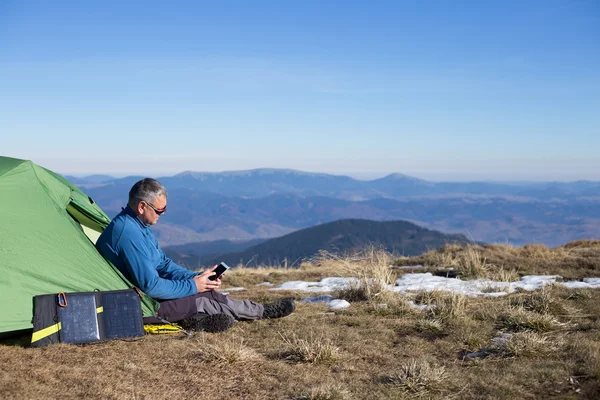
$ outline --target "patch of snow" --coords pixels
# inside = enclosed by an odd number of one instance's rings
[[[320,295],[302,298],[299,302],[306,303],[314,304],[317,303],[326,303],[333,300],[333,297],[330,295],[322,294],[324,295]]]
[[[350,307],[350,303],[345,300],[335,299],[330,295],[323,294],[325,295],[320,295],[316,296],[308,297],[301,299],[300,302],[313,304],[320,303],[325,303],[328,308],[332,310],[339,310],[344,309]]]
[[[423,311],[423,310],[427,310],[430,306],[429,306],[426,304],[419,305],[414,302],[413,300],[409,300],[408,302],[411,307],[415,309]],[[431,305],[431,307],[434,307],[434,305]]]
[[[350,307],[350,303],[345,300],[338,299],[330,301],[326,304],[329,309],[334,310],[338,310],[345,309],[349,307]]]
[[[584,282],[574,281],[571,281],[567,282],[561,283],[563,284],[561,285],[571,289],[577,289],[588,288],[592,287],[588,284]]]
[[[406,273],[396,280],[396,285],[387,286],[390,291],[405,294],[421,291],[443,290],[470,296],[483,296],[494,297],[505,296],[518,290],[534,291],[550,284],[560,285],[569,288],[600,288],[600,278],[585,278],[583,282],[579,281],[558,282],[562,277],[558,275],[530,275],[522,277],[520,281],[514,282],[500,282],[487,279],[463,280],[456,278],[450,278],[435,276],[430,273]],[[294,290],[308,292],[328,292],[338,289],[342,289],[358,282],[358,278],[328,277],[317,282],[295,281],[286,282],[269,290]]]
[[[416,265],[404,266],[396,267],[394,268],[401,269],[414,269],[423,268],[423,265],[422,265],[418,264],[420,265]]]
[[[509,341],[512,337],[512,334],[508,333],[498,332],[496,337],[495,337],[491,339],[493,349],[494,348],[499,349],[505,347]]]
[[[595,288],[600,288],[600,278],[584,278],[583,281],[584,282],[594,287]]]
[[[328,277],[323,279],[318,282],[294,281],[289,281],[269,290],[294,290],[308,292],[329,292],[339,288],[343,288],[358,280],[357,278]]]
[[[555,284],[573,288],[588,287],[595,287],[585,282],[572,281],[568,282],[556,282],[563,277],[556,275],[530,275],[522,277],[520,281],[514,282],[499,282],[486,279],[479,279],[463,281],[457,278],[449,278],[434,276],[430,273],[415,273],[413,274],[404,274],[400,279],[396,280],[396,285],[389,288],[390,290],[404,294],[417,291],[427,291],[440,290],[449,291],[469,296],[486,296],[493,297],[504,296],[520,289],[528,291],[536,290],[550,284]]]
[[[275,284],[268,282],[263,282],[259,284],[254,285],[257,286],[272,286]]]

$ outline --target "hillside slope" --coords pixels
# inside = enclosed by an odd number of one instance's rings
[[[242,263],[249,266],[264,265],[298,265],[302,259],[313,256],[323,249],[335,253],[343,253],[353,250],[359,249],[372,244],[395,254],[411,256],[420,254],[448,243],[465,243],[469,241],[464,235],[456,234],[446,234],[424,228],[406,221],[375,221],[359,219],[345,219],[315,226],[297,231],[281,237],[269,240],[240,252],[224,254],[208,261],[206,265],[212,265],[220,261],[224,261],[231,265]]]

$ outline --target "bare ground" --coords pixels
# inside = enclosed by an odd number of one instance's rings
[[[234,297],[268,301],[290,295],[300,299],[308,294],[292,292],[274,292],[256,284],[266,281],[277,283],[293,280],[315,280],[329,276],[376,277],[336,295],[352,302],[350,309],[332,313],[325,306],[299,303],[296,313],[282,319],[237,323],[231,330],[220,334],[195,333],[190,339],[181,335],[151,335],[135,340],[120,340],[88,345],[55,345],[44,348],[27,348],[13,341],[0,345],[0,396],[4,399],[61,398],[134,399],[212,398],[219,399],[393,399],[414,398],[475,399],[600,398],[600,291],[550,287],[533,293],[520,293],[501,298],[472,298],[440,292],[417,293],[411,298],[418,303],[436,306],[422,312],[409,307],[406,297],[385,291],[383,283],[395,280],[403,271],[388,266],[393,262],[388,255],[373,250],[342,259],[325,255],[298,269],[241,269],[229,273],[225,279],[229,286],[245,286],[249,291],[231,293]],[[447,248],[441,254],[414,259],[401,259],[398,264],[422,263],[433,269],[451,267],[473,272],[478,269],[458,264],[479,259],[485,267],[478,273],[496,275],[498,264],[506,271],[517,270],[517,274],[557,273],[571,279],[600,275],[598,242],[588,242],[564,247],[546,258],[557,263],[545,264],[538,262],[542,253],[555,249],[497,247]],[[495,338],[501,333],[511,334],[510,338],[499,344]],[[454,264],[436,266],[433,256]],[[458,253],[476,252],[456,262]],[[481,351],[481,357],[465,358],[470,353]]]

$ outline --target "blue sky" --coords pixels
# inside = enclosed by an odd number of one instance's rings
[[[58,172],[79,175],[93,173],[167,175],[187,170],[214,171],[271,167],[335,173],[367,178],[398,172],[433,180],[600,180],[600,2],[556,0],[532,1],[272,1],[217,1],[37,2],[4,0],[0,4],[0,155],[30,159]]]

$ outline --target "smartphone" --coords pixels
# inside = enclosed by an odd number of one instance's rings
[[[221,262],[215,269],[213,272],[217,273],[216,274],[208,277],[209,280],[213,280],[213,281],[219,278],[223,273],[229,269],[229,266],[223,262]]]

